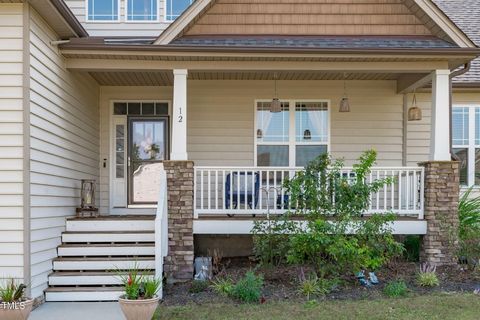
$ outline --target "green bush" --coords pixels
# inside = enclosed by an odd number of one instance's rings
[[[311,296],[324,296],[330,293],[338,284],[338,280],[334,279],[330,279],[318,278],[316,274],[312,274],[307,278],[301,279],[298,289],[299,293],[307,297],[309,301]]]
[[[406,284],[403,280],[398,280],[389,283],[385,286],[384,291],[384,292],[387,296],[392,298],[406,296],[408,292],[408,288]]]
[[[375,270],[403,251],[403,246],[394,240],[389,224],[395,219],[393,214],[375,214],[364,220],[361,215],[369,208],[371,194],[380,190],[384,185],[393,183],[393,178],[380,179],[370,182],[368,178],[376,159],[376,152],[371,150],[362,154],[358,164],[354,165],[351,175],[346,176],[341,169],[345,166],[342,160],[333,161],[328,155],[322,155],[307,165],[306,169],[299,172],[290,180],[286,181],[285,186],[290,201],[296,207],[279,220],[269,220],[258,222],[254,230],[268,230],[275,229],[269,236],[258,236],[255,242],[256,251],[261,261],[274,262],[281,261],[285,254],[288,262],[298,264],[308,263],[314,266],[318,276],[322,278],[334,277],[342,273],[353,273],[363,269]],[[295,215],[302,215],[306,221],[306,228],[292,222]],[[272,241],[273,233],[284,236]],[[275,244],[281,241],[285,241],[279,247]]]
[[[234,297],[244,302],[251,303],[259,302],[261,295],[261,291],[263,284],[263,277],[255,275],[254,271],[248,271],[245,276],[241,279],[233,286],[231,294]]]
[[[207,281],[199,280],[193,280],[189,289],[189,292],[192,293],[199,293],[204,291],[208,288],[209,284]]]
[[[427,272],[423,273],[419,273],[417,276],[417,280],[416,278],[417,285],[424,287],[434,287],[439,285],[440,283],[438,278],[435,272]]]
[[[471,196],[472,188],[470,188],[461,196],[459,203],[459,219],[460,223],[459,230],[460,245],[459,252],[459,256],[467,259],[468,261],[476,263],[480,260],[480,196],[474,197]]]
[[[24,284],[19,284],[12,278],[8,279],[5,279],[5,283],[4,284],[0,284],[0,302],[3,302],[8,303],[21,301],[24,297],[24,294],[26,287]]]
[[[229,279],[217,279],[213,281],[211,286],[214,291],[219,294],[225,296],[231,296],[233,291],[234,286],[233,282]]]

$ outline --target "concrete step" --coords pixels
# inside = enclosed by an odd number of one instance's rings
[[[141,242],[155,242],[155,236],[154,231],[137,231],[133,232],[125,231],[112,231],[96,232],[85,231],[81,232],[64,232],[62,235],[62,243],[99,243],[104,242],[109,243],[130,242],[128,243]]]
[[[151,256],[155,255],[155,248],[154,243],[145,243],[141,244],[63,244],[58,247],[58,257],[73,256],[146,256]]]
[[[83,258],[62,257],[53,259],[53,270],[60,271],[95,270],[103,271],[108,270],[127,270],[136,266],[138,269],[147,270],[155,268],[155,262],[154,257],[143,258],[113,257],[106,258],[96,257]]]
[[[154,231],[154,216],[129,216],[125,217],[117,216],[107,216],[109,217],[89,218],[71,218],[66,220],[66,232],[99,232],[112,231],[116,232],[125,231]]]
[[[87,271],[85,272],[54,272],[49,275],[48,280],[50,286],[73,286],[96,285],[104,286],[107,285],[122,285],[122,276],[126,276],[126,273],[113,272]],[[142,273],[146,278],[152,278],[154,274],[153,270],[148,272]]]
[[[50,287],[45,290],[45,298],[47,302],[51,302],[55,301],[59,302],[70,301],[117,301],[120,296],[124,294],[123,287],[119,286],[115,286],[111,287]]]

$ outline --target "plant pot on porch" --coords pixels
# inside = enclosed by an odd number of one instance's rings
[[[32,309],[34,300],[32,299],[24,299],[26,300],[11,302],[6,302],[0,301],[0,319],[5,320],[24,320],[28,319]]]
[[[156,297],[149,299],[143,299],[133,300],[125,299],[122,295],[119,299],[120,306],[127,320],[151,320],[156,309],[158,305],[160,298],[156,296]]]

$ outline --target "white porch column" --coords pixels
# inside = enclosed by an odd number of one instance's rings
[[[185,69],[174,69],[173,72],[174,76],[173,93],[172,141],[171,148],[170,160],[188,160],[187,149],[187,77],[188,71]]]
[[[451,161],[450,146],[450,132],[449,128],[450,124],[450,117],[451,117],[449,108],[450,94],[450,89],[449,80],[450,70],[437,70],[433,72],[432,91],[431,139],[430,156],[430,160],[435,161]]]

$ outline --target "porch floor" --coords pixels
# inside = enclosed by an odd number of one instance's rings
[[[68,319],[75,320],[82,320],[86,319],[91,320],[116,320],[125,319],[118,303],[119,302],[47,302],[33,310],[29,318],[31,320],[64,320],[68,314]]]
[[[86,220],[113,220],[117,221],[134,220],[155,220],[155,215],[101,215],[97,217],[71,217],[66,219],[70,221],[75,220],[83,221]]]

